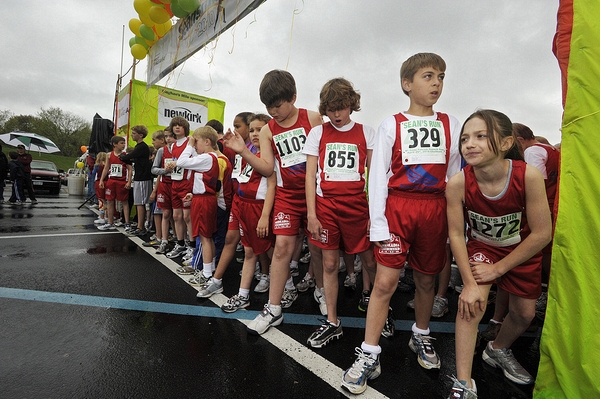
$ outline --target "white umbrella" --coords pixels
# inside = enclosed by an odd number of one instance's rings
[[[59,152],[60,150],[54,142],[44,136],[34,133],[16,131],[0,135],[0,140],[1,140],[8,145],[15,147],[22,144],[27,147],[29,151],[34,151],[46,153],[50,153]]]

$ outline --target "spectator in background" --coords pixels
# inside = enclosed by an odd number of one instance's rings
[[[37,204],[38,202],[36,199],[31,177],[31,166],[32,158],[30,154],[25,152],[25,146],[21,144],[17,146],[18,159],[24,168],[25,174],[23,182],[23,191],[27,190],[30,199],[32,204]],[[25,197],[23,197],[23,202],[25,201]]]
[[[24,203],[25,199],[23,189],[24,180],[25,172],[23,164],[18,160],[18,156],[17,152],[12,151],[8,154],[11,160],[8,164],[9,169],[10,173],[10,179],[12,183],[12,194],[9,200],[10,203],[20,205]]]
[[[8,174],[8,160],[6,156],[2,150],[2,146],[0,144],[0,204],[4,203],[4,195],[3,193],[5,185],[5,179],[7,178]]]

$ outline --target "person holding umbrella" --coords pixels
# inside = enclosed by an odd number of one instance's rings
[[[24,167],[25,173],[23,188],[24,192],[26,190],[30,199],[32,204],[37,204],[38,202],[36,199],[31,177],[31,166],[32,158],[30,154],[25,152],[25,147],[22,143],[17,146],[18,159]]]

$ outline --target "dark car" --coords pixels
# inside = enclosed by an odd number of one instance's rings
[[[34,190],[48,190],[51,194],[55,195],[59,194],[61,187],[61,178],[58,170],[55,164],[49,161],[33,160],[31,163],[31,173],[32,183],[34,187]]]

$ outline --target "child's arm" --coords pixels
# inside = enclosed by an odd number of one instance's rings
[[[260,159],[247,148],[244,140],[238,133],[234,132],[228,131],[223,138],[223,141],[226,147],[230,148],[238,154],[252,166],[257,172],[266,177],[270,176],[274,173],[275,159],[271,143],[272,139],[272,133],[268,125],[262,127],[260,134],[260,142],[261,154]]]
[[[383,122],[379,128],[375,140],[369,174],[369,207],[371,223],[370,234],[370,240],[378,246],[390,239],[389,226],[385,214],[386,205],[388,194],[388,179],[387,174],[390,168],[392,157],[392,150],[396,137],[395,117],[390,117]]]
[[[552,235],[551,215],[548,204],[543,176],[539,170],[533,166],[527,165],[525,176],[525,189],[526,211],[527,221],[531,232],[511,253],[501,260],[495,263],[493,267],[477,264],[472,267],[473,275],[476,281],[481,282],[491,281],[503,275],[510,270],[528,260],[550,242]]]
[[[276,176],[277,175],[273,174],[267,178],[267,191],[262,210],[261,216],[258,222],[257,227],[257,235],[262,238],[266,237],[269,233],[270,216],[272,212],[274,201],[276,189]]]
[[[131,187],[133,176],[132,170],[132,166],[131,164],[127,164],[127,179],[125,184],[125,188],[129,189]]]
[[[471,272],[470,264],[466,245],[464,213],[463,205],[464,199],[464,173],[459,173],[452,177],[448,182],[446,188],[448,231],[452,253],[458,266],[463,281],[464,287],[458,302],[458,312],[461,318],[466,318],[468,322],[471,318],[476,316],[477,310],[482,313],[485,309],[487,299],[480,290]]]
[[[192,156],[196,153],[193,147],[187,146],[183,151],[180,157],[177,159],[176,164],[179,167],[200,172],[204,172],[209,170],[212,168],[215,157],[207,153],[203,154],[199,154],[196,156]]]
[[[155,156],[153,164],[151,169],[151,173],[155,175],[162,175],[167,174],[167,171],[163,168],[161,166],[164,152],[163,148],[159,148]]]
[[[104,182],[105,180],[111,165],[110,160],[110,154],[108,154],[106,158],[106,160],[101,177],[99,183],[99,187],[101,188],[105,188]]]
[[[320,240],[322,230],[322,226],[317,217],[316,212],[316,180],[318,161],[318,157],[313,155],[307,155],[305,182],[305,191],[307,207],[307,214],[308,224],[307,228],[314,240]]]

